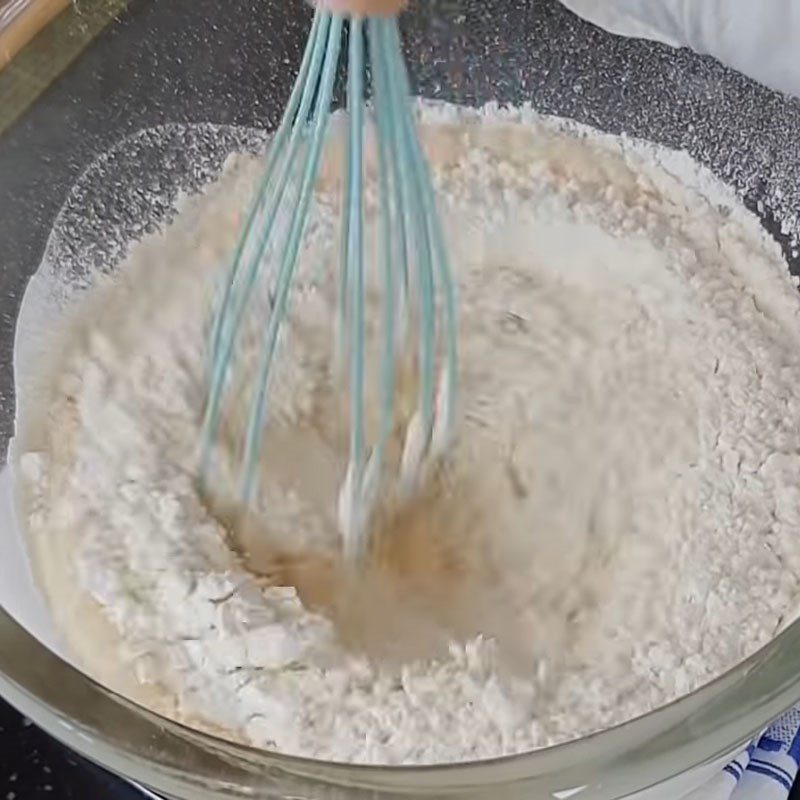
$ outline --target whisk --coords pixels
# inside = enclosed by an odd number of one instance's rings
[[[413,413],[407,418],[396,479],[402,492],[411,491],[427,466],[444,452],[453,434],[457,376],[456,309],[455,291],[427,164],[417,137],[398,25],[396,17],[347,17],[317,8],[298,75],[282,119],[268,151],[264,173],[242,231],[212,326],[208,390],[203,431],[201,475],[208,482],[237,340],[241,333],[243,316],[263,270],[272,282],[271,307],[264,329],[239,472],[241,499],[246,507],[252,504],[267,415],[269,386],[329,124],[336,75],[345,37],[347,41],[347,87],[345,164],[341,213],[338,341],[349,388],[349,461],[339,495],[338,518],[346,560],[358,562],[367,551],[370,516],[386,469],[387,443],[397,423],[396,383],[404,346],[412,349],[418,398]],[[374,441],[368,441],[365,420],[365,223],[364,156],[365,126],[373,122],[377,145],[378,267],[382,277],[378,431]]]

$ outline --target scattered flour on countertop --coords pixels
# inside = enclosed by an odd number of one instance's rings
[[[235,157],[205,194],[185,198],[171,227],[136,244],[117,278],[98,282],[70,315],[57,368],[41,376],[50,398],[35,436],[22,431],[20,460],[31,538],[41,578],[57,619],[87,671],[139,700],[190,723],[280,751],[333,760],[381,763],[432,763],[491,757],[546,746],[624,721],[689,692],[754,652],[796,616],[800,591],[800,400],[800,300],[777,247],[733,196],[685,157],[518,111],[469,111],[437,106],[423,110],[423,138],[431,156],[460,293],[461,422],[444,489],[433,499],[429,526],[454,531],[468,566],[476,553],[475,587],[457,583],[466,618],[436,618],[453,636],[421,657],[375,661],[346,646],[332,616],[304,607],[295,588],[270,586],[248,566],[196,490],[196,473],[209,306],[260,165],[251,157]],[[347,456],[332,421],[338,411],[329,370],[335,289],[337,194],[321,190],[302,253],[289,333],[274,387],[259,512],[265,538],[333,553],[336,544],[335,497]]]

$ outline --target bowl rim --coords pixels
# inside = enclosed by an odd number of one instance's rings
[[[410,792],[459,792],[459,797],[489,797],[501,787],[511,790],[509,797],[532,797],[531,789],[566,792],[582,786],[581,798],[621,798],[732,753],[800,699],[800,619],[750,657],[694,691],[648,713],[589,735],[534,751],[473,762],[404,766],[342,763],[289,755],[240,744],[203,732],[163,716],[106,688],[56,655],[0,608],[0,694],[38,725],[81,754],[123,776],[164,792],[199,786],[216,791],[243,790],[258,798],[264,789],[275,790],[275,780],[291,785],[299,781],[318,787],[348,787],[371,791],[373,797],[389,797]],[[223,774],[199,774],[192,769],[214,755],[231,768]],[[123,734],[135,730],[135,738]]]

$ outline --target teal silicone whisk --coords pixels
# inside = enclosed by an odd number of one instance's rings
[[[246,507],[252,503],[257,486],[257,467],[262,451],[270,379],[329,124],[334,84],[344,39],[347,34],[347,119],[341,229],[339,332],[349,392],[349,461],[340,491],[338,513],[345,556],[356,563],[367,549],[370,515],[382,481],[387,480],[386,447],[396,422],[395,390],[400,358],[398,338],[408,342],[414,353],[417,393],[416,407],[406,423],[398,472],[394,477],[404,491],[414,486],[425,465],[442,453],[453,435],[457,376],[456,307],[455,292],[427,164],[416,133],[397,17],[347,17],[317,8],[300,70],[281,123],[267,153],[265,170],[236,249],[212,329],[208,392],[205,411],[201,471],[204,481],[212,481],[214,443],[218,437],[236,344],[251,295],[265,270],[273,282],[271,310],[263,322],[263,339],[243,446],[240,479],[241,498]],[[375,268],[381,270],[380,419],[376,441],[368,441],[365,422],[365,275],[364,220],[364,143],[366,125],[373,124],[377,140],[378,255]],[[410,336],[398,337],[400,327],[409,329]]]

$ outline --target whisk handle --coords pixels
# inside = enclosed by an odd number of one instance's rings
[[[317,0],[317,4],[332,12],[350,15],[371,17],[388,16],[399,14],[406,6],[408,0]]]

